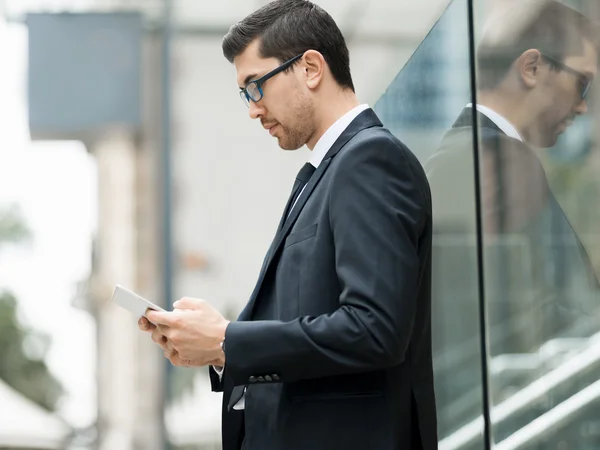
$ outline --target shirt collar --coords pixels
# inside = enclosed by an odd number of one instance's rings
[[[508,136],[523,142],[524,140],[514,125],[504,117],[490,108],[480,104],[477,104],[477,111],[483,114],[489,118],[498,128]],[[472,107],[472,103],[468,103],[467,107]]]
[[[366,104],[361,104],[348,112],[334,123],[321,137],[313,149],[308,162],[317,169],[327,153],[336,141],[355,118],[364,111],[370,107]]]

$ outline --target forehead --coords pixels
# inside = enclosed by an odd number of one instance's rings
[[[584,50],[582,54],[565,57],[564,63],[577,70],[593,78],[597,76],[599,60],[597,50],[593,44],[588,40],[584,40]]]
[[[257,78],[267,73],[279,64],[278,60],[275,58],[263,58],[260,56],[259,49],[260,42],[255,39],[241,54],[234,58],[234,64],[237,74],[237,82],[240,87],[244,87],[247,83],[247,82]]]

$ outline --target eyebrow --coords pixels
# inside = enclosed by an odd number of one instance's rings
[[[240,90],[242,90],[247,86],[249,82],[256,78],[259,75],[255,74],[251,74],[247,76],[244,81],[244,87],[240,87]]]

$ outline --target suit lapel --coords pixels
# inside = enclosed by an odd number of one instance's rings
[[[331,162],[331,158],[328,158],[321,163],[311,178],[306,187],[298,199],[289,216],[285,221],[282,229],[276,236],[273,250],[267,263],[267,267],[272,260],[290,231],[307,201],[310,196]]]
[[[283,228],[279,229],[264,260],[258,280],[248,303],[239,316],[238,320],[242,321],[251,319],[255,303],[259,292],[267,272],[275,260],[279,250],[292,228],[302,210],[325,172],[329,166],[333,158],[356,134],[365,129],[377,126],[383,126],[372,109],[367,109],[357,116],[354,120],[339,137],[324,158],[324,159],[310,179],[304,190],[298,199],[288,218],[283,217],[280,223],[283,223]]]
[[[269,248],[261,269],[258,280],[248,303],[237,320],[248,320],[251,316],[255,301],[267,271],[283,242],[289,233],[299,214],[329,165],[331,158],[328,158],[321,163],[306,186],[286,220],[285,215],[285,210],[281,220],[280,225],[274,239]]]

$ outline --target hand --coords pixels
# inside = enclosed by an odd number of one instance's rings
[[[162,334],[158,327],[148,321],[147,317],[141,317],[138,321],[138,327],[143,331],[150,332],[152,340],[163,349],[163,352],[166,358],[170,360],[174,365],[191,367],[194,364],[190,361],[185,361],[180,358],[174,349],[172,344],[164,334]],[[146,313],[151,310],[149,308]]]
[[[145,331],[151,333],[152,340],[162,348],[166,350],[166,346],[168,339],[160,332],[156,326],[149,322],[146,317],[141,317],[138,321],[138,326],[140,330]]]
[[[157,324],[158,333],[156,342],[164,349],[165,355],[174,365],[191,366],[203,366],[209,364],[219,366],[225,366],[225,356],[221,348],[221,343],[225,336],[225,332],[229,322],[213,307],[207,302],[201,299],[183,298],[174,304],[175,310],[171,312],[148,311],[147,315],[148,319]],[[167,337],[163,347],[161,343],[160,335]]]

